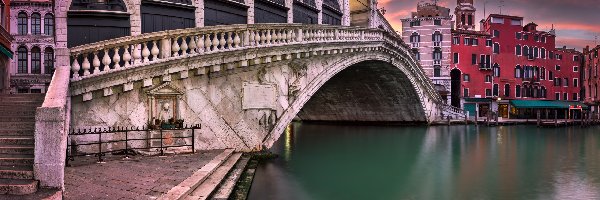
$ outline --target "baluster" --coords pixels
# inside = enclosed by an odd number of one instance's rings
[[[235,48],[239,48],[240,46],[240,44],[241,40],[239,36],[240,34],[241,33],[237,32],[236,31],[235,36],[233,41],[234,45]]]
[[[133,59],[134,59],[132,63],[133,64],[135,65],[141,63],[141,48],[140,44],[137,44],[133,45]]]
[[[113,57],[114,69],[117,70],[121,67],[120,66],[119,61],[120,63],[119,47],[115,47],[114,49],[114,53],[115,52]]]
[[[156,42],[157,41],[151,41],[153,42],[153,46],[151,50],[152,57],[152,61],[154,61],[158,60],[158,56],[160,52],[160,51]]]
[[[220,44],[219,49],[220,50],[224,50],[225,48],[226,41],[225,38],[225,33],[221,32],[220,35],[219,46]]]
[[[143,62],[146,63],[144,62],[149,62],[150,50],[149,51],[147,43],[143,43],[142,46],[143,46],[142,51]]]
[[[264,35],[261,37],[261,33],[260,35],[261,32],[258,30],[256,30],[255,33],[255,42],[256,46],[262,45],[261,41],[262,40],[260,39],[264,37]]]
[[[82,69],[84,70],[84,74],[83,75],[85,76],[90,75],[90,63],[87,57],[88,57],[88,54],[84,54],[84,59],[82,65]]]
[[[77,58],[78,60],[79,55],[75,55],[74,58],[74,59],[71,69],[73,73],[73,78],[75,78],[79,77],[79,72],[81,68],[79,64]]]
[[[267,34],[264,29],[261,34],[261,36],[260,41],[262,45],[267,45]]]
[[[103,71],[106,72],[110,71],[110,66],[109,66],[111,62],[111,58],[109,56],[108,49],[104,49],[104,55],[102,60],[103,66]]]
[[[282,33],[284,30],[279,29],[277,35],[278,40],[277,43],[284,43],[285,41],[285,37],[286,37],[285,33]]]
[[[299,40],[298,35],[296,32],[296,30],[290,30],[291,37],[291,41],[289,42],[301,42],[301,40]]]
[[[181,48],[182,54],[183,56],[187,55],[188,45],[186,39],[187,41],[187,36],[183,36],[182,39],[181,46],[180,50]]]
[[[232,32],[227,32],[227,39],[226,43],[227,45],[227,49],[232,49],[233,42],[233,38],[232,34],[233,36]]]
[[[250,31],[246,30],[245,32],[244,30],[244,34],[242,40],[243,38],[243,45],[242,43],[241,47],[251,46],[250,42],[251,38],[250,40],[251,36],[249,35],[251,35]]]
[[[256,46],[256,41],[255,36],[256,38],[255,32],[254,30],[250,30],[249,33],[249,39],[248,37],[250,44],[249,42],[250,46]]]
[[[93,72],[91,73],[100,73],[101,71],[99,67],[100,67],[100,63],[101,64],[96,51],[94,51],[94,55],[92,63],[94,68]]]
[[[173,57],[175,57],[179,56],[179,53],[180,47],[178,43],[178,41],[179,37],[175,37],[173,40],[172,47],[171,51],[173,52]]]
[[[212,46],[213,44],[212,50],[214,51],[218,50],[219,42],[218,34],[216,33],[214,33],[214,36],[212,40]]]
[[[199,35],[198,38],[198,53],[204,53],[205,49],[204,51],[205,46],[204,37],[206,36],[202,35]]]
[[[266,44],[271,44],[272,36],[271,31],[270,29],[266,31]]]
[[[190,50],[190,54],[195,54],[196,52],[197,45],[196,44],[197,37],[193,35],[193,36],[190,37],[190,39],[191,37],[189,46]]]
[[[128,45],[126,46],[124,46],[123,60],[125,63],[124,62],[124,67],[127,68],[131,66],[130,64],[131,56],[129,52],[130,46]]]
[[[207,52],[211,51],[211,48],[212,42],[210,38],[211,35],[210,34],[206,34],[205,37],[205,52]]]

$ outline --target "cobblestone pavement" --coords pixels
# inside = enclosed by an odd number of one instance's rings
[[[193,154],[170,155],[165,157],[151,156],[147,157],[141,156],[133,156],[129,159],[124,159],[120,156],[106,157],[106,163],[96,163],[95,157],[76,157],[75,161],[71,161],[72,167],[65,167],[65,187],[64,198],[76,200],[85,199],[156,199],[187,178],[223,151],[221,150],[205,151]]]

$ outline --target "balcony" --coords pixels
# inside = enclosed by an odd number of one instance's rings
[[[533,55],[529,55],[527,56],[528,60],[535,60],[535,56]]]
[[[441,41],[437,41],[436,43],[434,40],[433,45],[435,47],[441,47]]]
[[[419,46],[420,46],[418,42],[413,42],[412,44],[411,42],[411,47],[414,48],[419,48]]]
[[[479,63],[479,69],[482,70],[491,70],[491,65],[488,63]]]
[[[441,60],[437,59],[435,59],[433,63],[435,64],[433,65],[441,65]]]
[[[538,77],[534,76],[534,77],[523,78],[523,81],[526,81],[532,83],[539,83],[540,81],[540,77]]]

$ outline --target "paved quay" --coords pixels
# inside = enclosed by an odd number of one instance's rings
[[[164,157],[154,156],[130,156],[130,159],[124,159],[123,156],[111,156],[106,158],[104,163],[96,163],[97,158],[92,156],[88,157],[78,157],[69,163],[73,166],[65,168],[65,186],[64,199],[109,199],[113,200],[120,199],[156,199],[183,181],[205,165],[218,155],[224,150],[214,150],[212,151],[202,151],[195,154],[189,154],[169,155]]]

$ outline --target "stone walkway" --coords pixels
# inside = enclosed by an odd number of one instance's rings
[[[172,155],[164,157],[152,156],[153,157],[134,156],[130,159],[122,159],[122,156],[105,159],[107,163],[96,163],[96,157],[76,157],[75,161],[71,161],[72,167],[65,167],[65,186],[64,199],[71,199],[156,199],[180,183],[206,164],[224,150],[216,150],[214,151],[205,151],[194,154]]]

